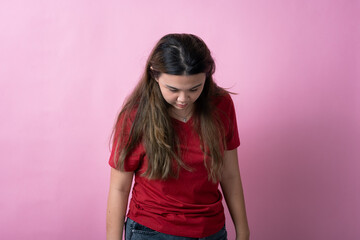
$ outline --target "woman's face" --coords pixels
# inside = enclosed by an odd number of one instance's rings
[[[163,97],[167,103],[168,103],[173,107],[176,112],[183,113],[187,112],[192,108],[194,103],[200,95],[203,89],[205,82],[206,77],[205,73],[201,73],[192,75],[172,75],[164,73],[161,73],[157,80]]]

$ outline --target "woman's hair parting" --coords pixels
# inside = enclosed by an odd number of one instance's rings
[[[199,97],[194,104],[193,125],[201,141],[201,148],[204,154],[204,163],[208,171],[209,179],[215,182],[220,179],[223,162],[223,154],[225,147],[224,130],[212,102],[215,97],[227,93],[227,91],[217,86],[213,80],[212,76],[215,70],[215,64],[210,52],[203,40],[192,34],[168,34],[161,38],[153,49],[146,63],[145,71],[136,87],[126,100],[115,125],[113,142],[115,149],[114,162],[118,168],[124,170],[124,163],[128,155],[140,144],[144,145],[149,164],[143,175],[150,179],[166,179],[170,177],[177,177],[181,167],[189,171],[193,170],[185,165],[180,157],[181,153],[179,141],[168,113],[169,104],[163,98],[156,79],[163,73],[174,75],[191,75],[201,73],[207,74],[203,90]]]

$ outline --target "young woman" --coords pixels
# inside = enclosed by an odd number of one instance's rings
[[[239,140],[233,103],[228,92],[216,85],[212,77],[215,70],[214,61],[207,46],[199,37],[189,34],[169,34],[160,39],[152,51],[146,64],[146,68],[140,81],[125,103],[115,125],[112,151],[109,162],[111,166],[111,175],[107,214],[107,240],[122,240],[124,223],[126,240],[148,239],[171,239],[182,240],[195,239],[218,240],[227,239],[224,211],[222,203],[222,194],[218,189],[219,183],[236,229],[236,240],[249,240],[249,231],[238,164],[237,151]],[[133,176],[136,176],[126,221],[125,217]]]

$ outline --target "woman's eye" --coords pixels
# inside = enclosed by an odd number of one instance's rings
[[[196,89],[192,89],[189,91],[194,92],[195,92],[199,89],[197,88]]]
[[[168,89],[172,92],[177,92],[179,90],[175,89]]]

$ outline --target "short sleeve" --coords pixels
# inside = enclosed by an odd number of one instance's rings
[[[120,151],[116,147],[116,141],[122,136],[120,140],[122,143],[126,143],[129,137],[129,134],[132,123],[132,118],[127,118],[127,122],[124,129],[124,133],[122,135],[121,133],[121,129],[123,122],[123,118],[120,118],[115,130],[114,139],[111,151],[110,157],[108,162],[111,167],[113,168],[117,168],[118,164],[117,163],[118,159],[115,159],[116,154],[116,151]],[[142,143],[139,143],[127,156],[125,159],[124,164],[124,170],[129,172],[138,170],[142,162],[145,155],[145,151]]]
[[[232,150],[236,148],[240,145],[240,141],[238,131],[236,116],[234,105],[232,99],[229,94],[225,94],[227,95],[222,96],[217,106],[219,111],[220,117],[224,125],[226,141],[226,150]]]

